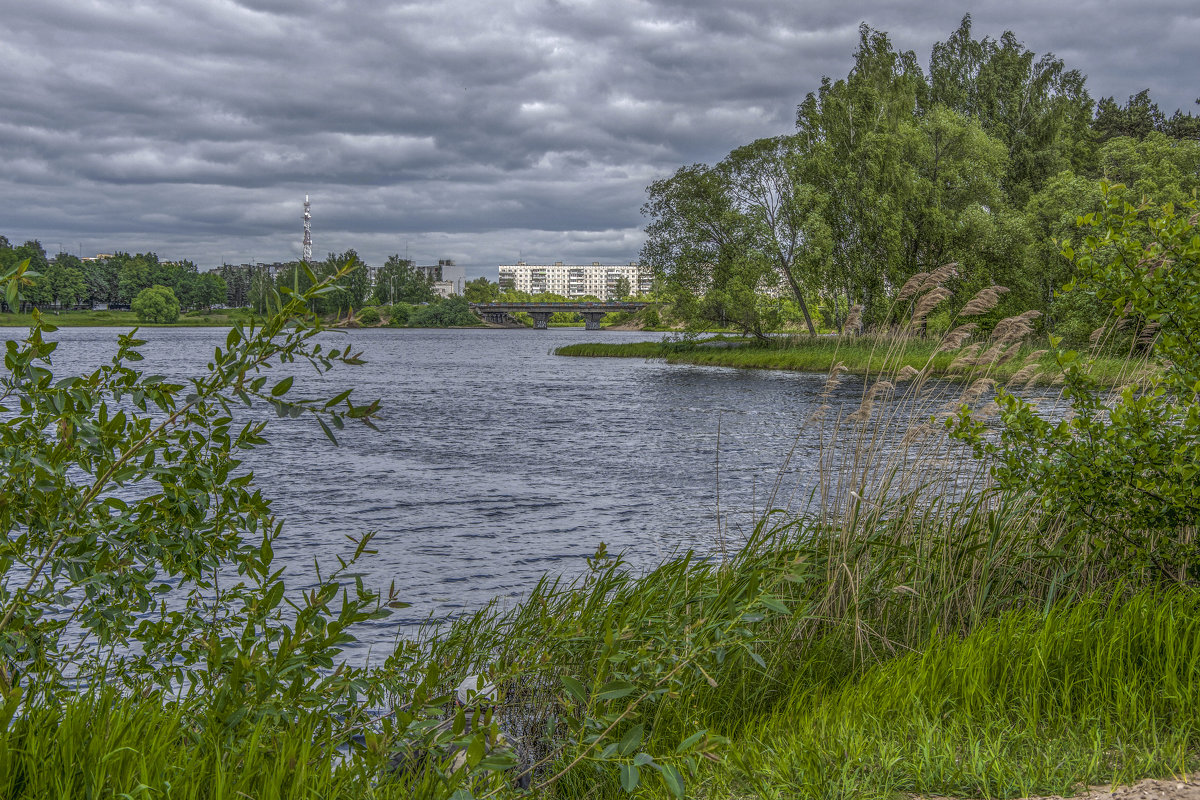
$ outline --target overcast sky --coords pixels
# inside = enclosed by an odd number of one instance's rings
[[[1011,31],[1036,53],[1053,52],[1087,75],[1091,96],[1123,99],[1147,86],[1164,111],[1200,109],[1200,1],[1013,0],[979,3],[836,0],[450,0],[409,3],[362,0],[140,0],[0,0],[0,232],[16,242],[38,237],[50,252],[156,251],[163,259],[191,258],[204,269],[225,262],[292,260],[301,254],[303,196],[312,197],[314,256],[353,247],[371,265],[396,252],[422,263],[453,257],[473,278],[514,260],[621,263],[636,259],[640,246],[645,185],[685,163],[714,162],[740,143],[793,130],[795,105],[826,76],[843,77],[849,69],[861,21],[888,32],[898,49],[914,49],[925,66],[933,43],[947,38],[970,10],[977,37]]]

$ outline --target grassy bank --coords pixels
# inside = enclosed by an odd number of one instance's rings
[[[849,373],[877,375],[909,367],[929,375],[954,379],[974,379],[983,374],[1000,383],[1008,381],[1029,364],[1029,357],[1047,345],[1026,345],[1013,352],[1008,360],[984,365],[956,366],[959,351],[939,351],[940,341],[907,340],[899,343],[894,339],[871,337],[802,336],[786,338],[768,345],[749,340],[717,339],[718,347],[702,342],[579,343],[557,348],[554,353],[561,356],[652,358],[675,364],[827,373],[839,364]],[[1123,356],[1099,355],[1092,366],[1092,376],[1103,385],[1117,386],[1128,382],[1141,367]],[[1046,386],[1053,381],[1056,369],[1053,359],[1044,354],[1031,362],[1042,374],[1033,384]]]
[[[698,759],[694,776],[683,758],[679,768],[688,778],[688,795],[696,798],[897,797],[915,794],[984,798],[1078,793],[1082,786],[1188,774],[1200,768],[1200,604],[1195,593],[1147,590],[1119,597],[1102,591],[1074,601],[1004,612],[962,636],[933,634],[922,648],[857,658],[852,643],[832,631],[800,648],[788,641],[796,616],[756,624],[755,646],[764,666],[746,657],[709,672],[715,685],[681,689],[626,720],[613,742],[625,740],[638,725],[645,733],[637,748],[673,753],[693,730],[730,738],[716,762]],[[185,710],[153,698],[123,698],[107,693],[19,718],[0,729],[0,795],[10,798],[102,796],[135,790],[184,798],[297,797],[390,798],[439,796],[426,776],[389,774],[379,753],[343,760],[332,747],[334,720],[306,716],[281,727],[263,724],[235,742],[222,741],[220,726],[199,725]],[[652,622],[674,614],[658,592],[687,574],[699,582],[682,600],[711,604],[735,577],[677,562],[663,566],[640,587],[617,587],[616,599],[635,599],[633,609],[602,614],[586,602],[596,591],[543,592],[538,599],[573,607],[578,647],[603,648],[603,629],[631,636],[629,627],[603,628],[604,622]],[[542,795],[548,797],[627,798],[618,771],[585,764]],[[640,797],[669,797],[645,764]],[[506,620],[530,620],[529,605]],[[479,630],[472,621],[448,638]],[[539,774],[546,777],[566,761],[561,758]],[[489,785],[504,795],[509,785],[501,780]]]
[[[66,311],[57,313],[50,311],[43,312],[44,319],[58,327],[201,327],[228,327],[239,321],[244,323],[249,322],[253,315],[245,309],[213,310],[205,312],[191,312],[181,315],[177,322],[165,324],[139,322],[136,314],[131,311],[114,310],[110,311]],[[16,327],[28,329],[31,316],[24,314],[0,313],[0,327]]]

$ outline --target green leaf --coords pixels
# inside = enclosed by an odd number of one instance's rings
[[[685,787],[684,780],[678,769],[673,765],[668,764],[662,767],[660,774],[664,784],[674,797],[679,798],[683,798],[685,794]]]
[[[291,388],[293,381],[293,377],[289,376],[280,381],[272,388],[271,392],[272,396],[278,397],[283,395]]]
[[[635,687],[627,681],[614,681],[605,685],[596,695],[598,700],[612,700],[621,698],[633,693]]]
[[[620,769],[620,782],[623,789],[628,793],[632,793],[636,788],[640,779],[640,771],[637,765],[623,763],[619,765]]]
[[[587,693],[584,685],[574,678],[567,676],[562,676],[561,681],[567,690],[580,705],[587,705]]]
[[[790,615],[790,610],[784,603],[777,599],[765,596],[759,598],[759,602],[766,607],[783,615]]]
[[[644,732],[643,726],[639,724],[629,729],[622,737],[619,744],[619,751],[621,755],[628,755],[634,751],[640,744],[643,738]]]

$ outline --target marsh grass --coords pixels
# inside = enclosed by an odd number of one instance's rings
[[[605,343],[579,343],[556,348],[555,353],[561,356],[654,358],[673,364],[814,372],[827,372],[840,362],[850,374],[879,374],[893,367],[926,368],[930,376],[938,376],[953,380],[966,380],[960,370],[950,369],[957,355],[952,352],[937,352],[943,341],[912,339],[905,341],[903,349],[889,357],[889,348],[895,346],[897,339],[891,335],[868,335],[852,337],[822,336],[792,336],[766,346],[750,341],[738,347],[685,347],[663,342]],[[1131,360],[1108,347],[1097,356],[1092,366],[1093,377],[1103,386],[1118,386],[1135,379],[1139,373],[1131,373]],[[993,365],[991,373],[1000,383],[1009,380],[1021,370],[1025,358],[1047,346],[1026,343],[1009,361]],[[1029,386],[1050,386],[1054,378],[1054,361],[1044,354],[1035,361],[1040,374]],[[897,356],[901,359],[901,364],[894,363]]]

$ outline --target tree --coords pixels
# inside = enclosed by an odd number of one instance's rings
[[[830,244],[827,223],[820,217],[828,199],[821,191],[802,182],[800,164],[800,139],[794,135],[759,140],[731,152],[720,166],[729,173],[729,185],[734,205],[746,218],[753,231],[753,250],[769,264],[771,273],[767,288],[784,287],[791,295],[802,315],[810,334],[816,334],[807,300],[823,287],[823,267],[828,258]]]
[[[615,299],[622,300],[627,299],[632,296],[632,289],[630,280],[626,276],[622,275],[617,280],[614,287],[611,299]]]
[[[393,254],[377,272],[375,290],[375,298],[377,302],[386,305],[401,303],[415,304],[431,302],[436,298],[432,288],[432,282],[424,271],[414,269],[412,262]]]
[[[209,271],[198,276],[195,300],[197,307],[208,308],[225,303],[227,294],[227,286],[224,280],[219,274]]]
[[[464,296],[470,303],[482,303],[495,301],[500,296],[500,288],[498,283],[492,282],[487,277],[481,277],[464,283]]]
[[[1091,143],[1092,102],[1084,87],[1086,78],[1077,70],[1068,70],[1062,60],[1049,53],[1039,57],[1019,43],[1012,31],[1005,31],[999,39],[972,39],[972,22],[969,13],[949,39],[932,47],[927,106],[943,105],[955,112],[976,119],[987,134],[1003,143],[1009,155],[1003,186],[1012,204],[1020,206],[1052,176],[1066,169],[1080,169],[1089,163]]]
[[[1103,98],[1098,102],[1093,127],[1102,142],[1117,137],[1144,138],[1152,132],[1164,130],[1166,118],[1150,97],[1148,89],[1143,89],[1135,95],[1131,95],[1124,106],[1117,104],[1112,96]]]
[[[137,314],[139,321],[158,323],[172,323],[178,320],[180,313],[180,305],[173,292],[170,288],[158,285],[143,290],[136,296],[131,304],[131,308]]]
[[[886,34],[862,25],[854,66],[847,78],[834,82],[824,77],[818,92],[808,94],[797,110],[796,122],[800,152],[799,180],[815,189],[822,201],[818,206],[831,247],[822,267],[827,302],[834,307],[863,306],[863,317],[868,322],[881,320],[887,304],[887,275],[901,275],[905,249],[904,208],[912,187],[901,165],[903,127],[913,119],[919,99],[926,91],[925,79],[912,52],[895,53]]]
[[[672,305],[674,315],[696,328],[734,325],[743,332],[763,338],[778,325],[778,318],[760,316],[759,287],[769,280],[771,268],[763,258],[750,256],[755,234],[748,220],[734,205],[728,184],[729,170],[698,165],[678,169],[672,177],[655,182],[647,189],[649,197],[641,212],[650,219],[640,261],[652,269],[662,283],[662,294]]]

